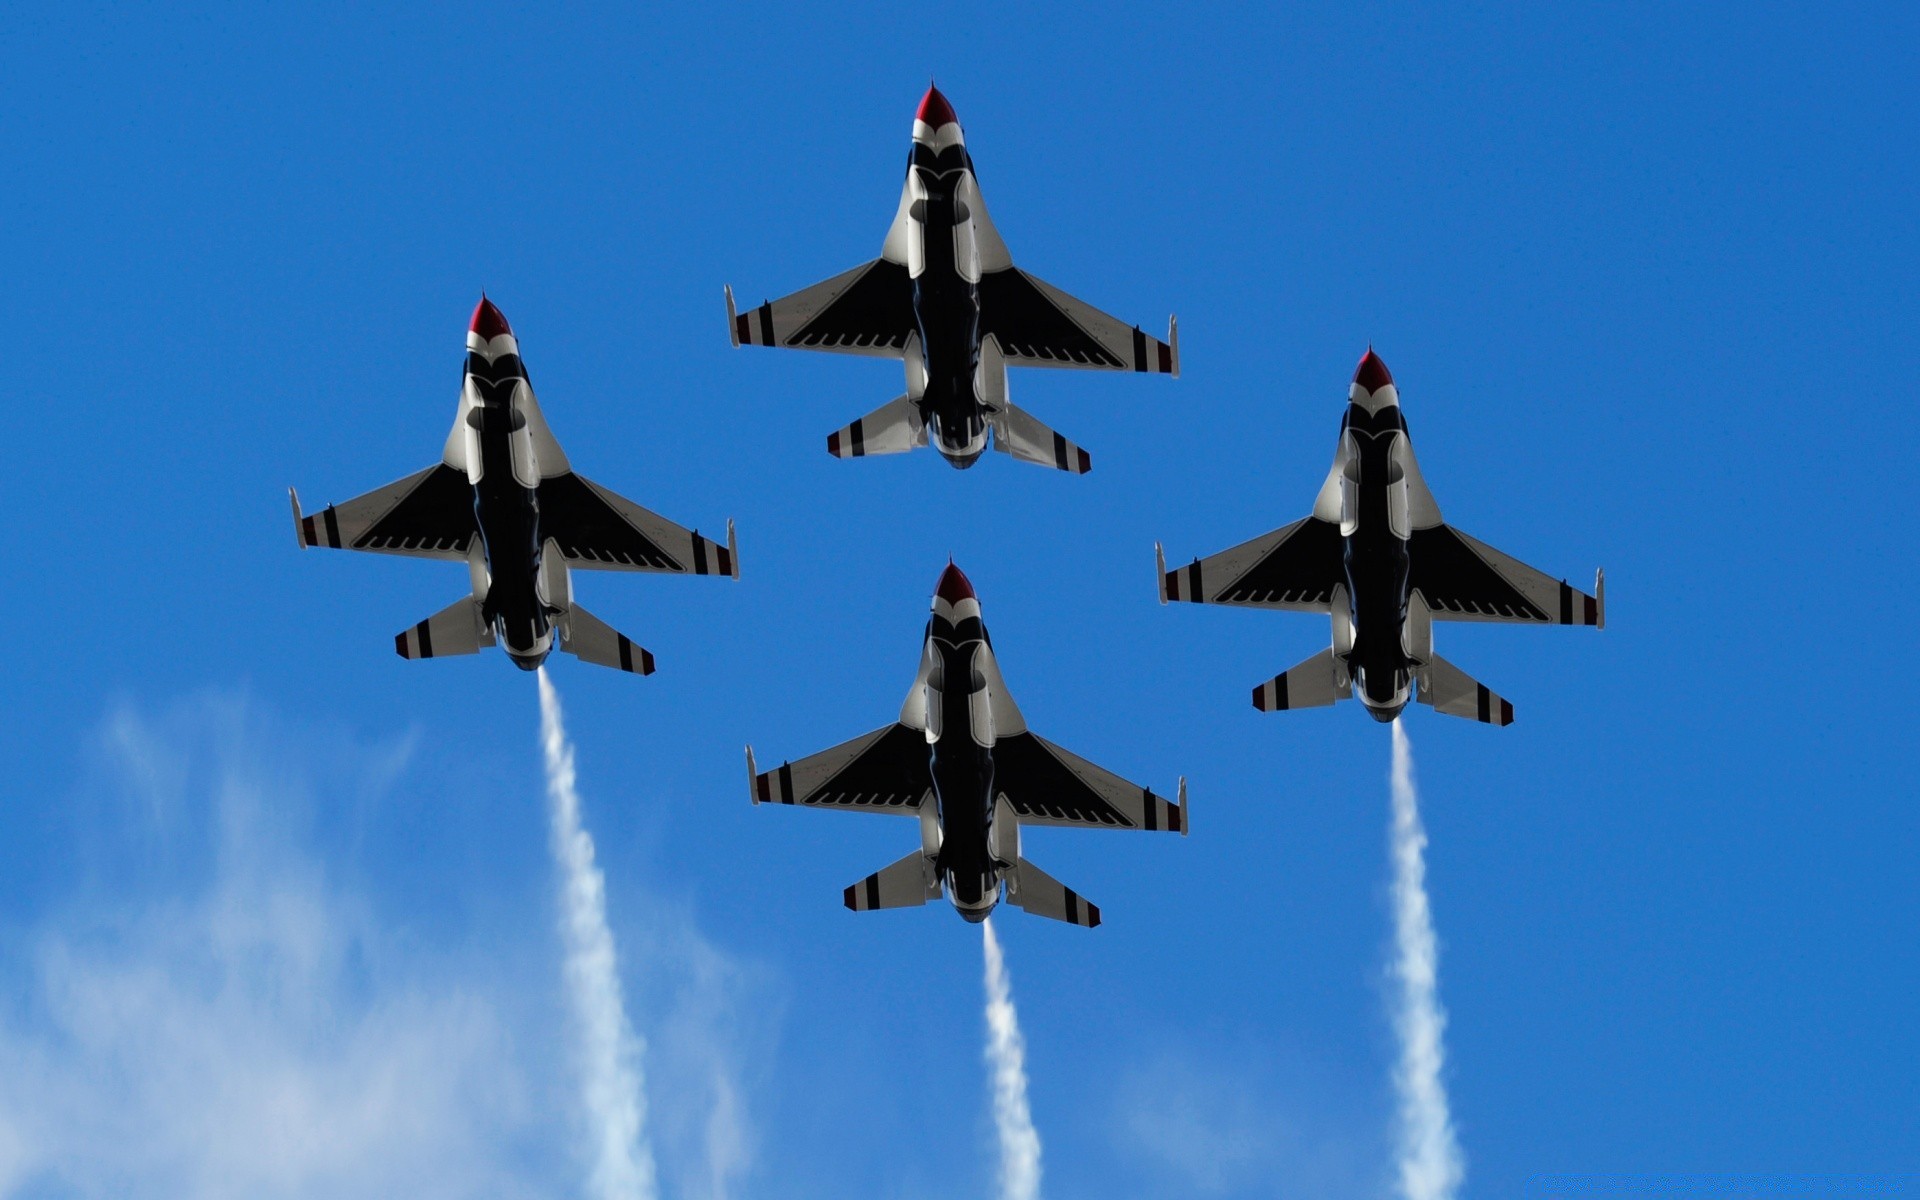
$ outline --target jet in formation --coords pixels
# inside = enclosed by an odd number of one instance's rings
[[[1331,705],[1358,692],[1367,710],[1383,723],[1397,718],[1417,687],[1417,700],[1442,712],[1504,727],[1513,721],[1513,705],[1433,652],[1434,621],[1480,621],[1605,627],[1604,573],[1597,573],[1594,596],[1540,572],[1446,524],[1417,466],[1394,380],[1370,347],[1354,376],[1334,462],[1309,516],[1263,536],[1169,572],[1160,558],[1161,600],[1318,612],[1332,617],[1332,646],[1253,690],[1253,705],[1263,711]]]
[[[408,660],[472,653],[501,642],[515,665],[530,671],[539,668],[555,647],[593,663],[643,675],[654,670],[654,656],[574,602],[570,568],[739,576],[731,521],[725,546],[680,527],[574,472],[542,415],[507,319],[483,296],[471,319],[462,387],[455,421],[440,462],[374,491],[309,516],[290,489],[299,544],[466,562],[471,576],[471,594],[396,636],[396,651]]]
[[[828,437],[828,451],[837,457],[900,453],[932,443],[955,468],[972,467],[989,443],[1016,458],[1079,474],[1091,469],[1088,453],[1010,403],[1006,367],[1025,366],[1179,374],[1177,325],[1170,319],[1168,341],[1161,342],[1017,268],[986,210],[958,120],[946,98],[931,86],[918,108],[905,186],[879,258],[791,295],[739,313],[730,286],[726,292],[732,344],[777,346],[905,360],[906,393]]]
[[[1020,829],[1032,825],[1188,832],[1185,779],[1173,804],[1030,732],[1001,675],[973,588],[964,574],[951,563],[939,579],[917,675],[896,722],[806,758],[760,774],[749,746],[747,760],[753,802],[917,816],[921,843],[911,854],[844,890],[844,904],[855,911],[923,905],[945,893],[966,921],[981,922],[990,914],[1005,887],[1008,902],[1029,912],[1089,928],[1100,924],[1099,909],[1021,856]]]

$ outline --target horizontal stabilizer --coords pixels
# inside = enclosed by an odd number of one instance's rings
[[[469,595],[396,636],[396,650],[399,655],[409,660],[472,654],[495,644],[495,638],[483,620],[479,604]]]
[[[989,417],[996,448],[1020,460],[1054,468],[1076,474],[1084,474],[1091,470],[1090,454],[1019,408],[1008,404]]]
[[[654,672],[655,664],[652,654],[576,604],[561,621],[561,649],[587,662],[641,675],[648,675]]]
[[[1329,647],[1300,664],[1252,690],[1252,705],[1264,712],[1313,707],[1331,706],[1338,700],[1351,698],[1351,681],[1345,678],[1335,658],[1333,648]]]
[[[844,890],[844,904],[850,909],[856,911],[920,906],[941,896],[941,888],[931,863],[921,851],[916,851]]]
[[[839,458],[903,453],[927,445],[925,424],[918,406],[909,396],[903,395],[828,436],[827,445],[830,454]]]
[[[1023,858],[1019,858],[1014,871],[1009,875],[1008,902],[1032,914],[1090,928],[1100,925],[1101,916],[1098,908]]]
[[[1418,700],[1433,707],[1438,712],[1498,726],[1509,726],[1515,717],[1512,704],[1473,679],[1445,659],[1435,656],[1417,676],[1419,683]]]

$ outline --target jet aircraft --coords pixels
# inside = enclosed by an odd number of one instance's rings
[[[1176,831],[1188,830],[1185,779],[1174,804],[1031,733],[1003,681],[973,588],[961,570],[950,564],[939,579],[916,678],[896,722],[804,759],[760,774],[750,745],[746,751],[752,801],[917,816],[922,844],[899,861],[844,889],[844,904],[855,911],[923,905],[945,893],[967,922],[982,922],[996,905],[1004,882],[1008,902],[1029,912],[1086,927],[1100,924],[1100,910],[1021,856],[1020,829],[1035,825]]]
[[[1356,683],[1366,710],[1383,723],[1397,718],[1417,684],[1417,699],[1438,711],[1504,727],[1513,721],[1513,705],[1433,652],[1434,621],[1484,621],[1605,627],[1604,573],[1596,573],[1596,593],[1590,596],[1446,525],[1415,461],[1396,386],[1385,364],[1369,347],[1354,377],[1334,462],[1309,517],[1169,573],[1158,545],[1161,603],[1169,600],[1316,612],[1332,617],[1332,646],[1253,690],[1253,703],[1261,712],[1327,705],[1352,697]]]
[[[732,344],[779,346],[904,360],[907,393],[827,437],[829,452],[839,458],[899,453],[932,443],[954,468],[970,468],[985,450],[990,430],[996,448],[1022,460],[1081,474],[1091,469],[1088,453],[1010,403],[1006,367],[1025,366],[1179,374],[1177,326],[1172,320],[1164,343],[1016,268],[984,205],[960,125],[946,97],[930,86],[918,109],[905,185],[880,257],[794,294],[739,313],[730,286],[725,290]]]
[[[680,527],[575,473],[541,414],[507,319],[484,295],[472,315],[458,411],[440,462],[365,495],[310,515],[303,513],[297,494],[290,489],[298,544],[459,561],[469,566],[472,593],[395,637],[397,653],[408,660],[472,653],[502,641],[511,660],[524,671],[538,669],[555,646],[587,661],[645,676],[654,670],[654,656],[574,602],[569,568],[739,576],[731,521],[725,546]]]

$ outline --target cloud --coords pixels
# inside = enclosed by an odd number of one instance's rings
[[[35,911],[0,918],[9,989],[0,992],[0,1197],[166,1195],[205,1197],[524,1197],[578,1194],[580,1170],[568,1152],[573,1089],[557,1028],[564,1021],[551,908],[508,928],[470,929],[454,896],[444,911],[382,906],[378,880],[354,883],[355,844],[371,824],[352,815],[395,804],[397,785],[423,774],[409,737],[366,743],[340,729],[281,721],[247,700],[216,694],[155,713],[125,704],[103,721],[73,797],[55,801],[69,829],[53,849],[72,870],[34,886]],[[645,985],[650,1036],[668,1047],[653,1107],[665,1132],[698,1131],[660,1141],[662,1177],[702,1181],[673,1195],[721,1199],[752,1163],[751,1079],[740,1070],[780,1009],[763,974],[705,940],[688,911],[646,901],[659,924],[633,939],[632,971],[671,981]],[[548,863],[530,857],[533,894],[552,896]],[[611,880],[625,912],[633,891]],[[529,785],[537,745],[529,723]]]
[[[1115,1087],[1114,1143],[1121,1156],[1149,1167],[1137,1177],[1135,1194],[1181,1196],[1285,1196],[1308,1200],[1339,1200],[1380,1194],[1380,1161],[1383,1151],[1369,1089],[1355,1090],[1345,1072],[1330,1077],[1325,1066],[1314,1068],[1244,1041],[1207,1052],[1171,1045],[1125,1071]]]

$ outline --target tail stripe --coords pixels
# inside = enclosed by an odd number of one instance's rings
[[[326,530],[329,548],[340,548],[342,544],[340,534],[336,510],[335,506],[329,506],[322,514]]]
[[[773,346],[777,344],[775,340],[771,306],[770,302],[760,306],[759,312],[762,337],[762,345]]]
[[[867,907],[871,909],[876,909],[880,906],[879,887],[879,873],[877,872],[867,877],[864,882],[866,891]]]
[[[1146,350],[1146,339],[1142,330],[1136,326],[1132,332],[1134,368],[1137,373],[1146,373],[1149,369]]]

